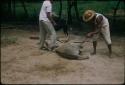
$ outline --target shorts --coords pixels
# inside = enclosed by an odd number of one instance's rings
[[[108,45],[112,43],[111,41],[110,32],[109,26],[107,25],[108,26],[103,26],[101,29],[101,33],[106,43],[107,45],[108,43]],[[93,41],[97,41],[97,40],[99,37],[100,33],[96,34],[94,34],[93,37]]]

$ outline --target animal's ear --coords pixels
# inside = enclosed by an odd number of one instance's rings
[[[103,19],[104,18],[100,15],[99,15],[96,20],[97,24],[100,24]]]

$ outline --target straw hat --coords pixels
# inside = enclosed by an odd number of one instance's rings
[[[90,21],[94,16],[95,15],[95,11],[91,10],[86,10],[83,15],[83,20],[86,22]]]

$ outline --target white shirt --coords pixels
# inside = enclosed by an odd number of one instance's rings
[[[45,21],[49,21],[50,23],[50,21],[47,16],[47,12],[52,12],[52,5],[50,1],[44,1],[41,8],[39,16],[39,22],[41,20]]]
[[[103,15],[98,13],[96,13],[97,15],[95,20],[95,24],[97,24],[96,20],[100,14],[103,18],[103,19],[99,25],[97,26],[101,27],[101,33],[102,33],[107,44],[111,44],[110,30],[109,25],[108,19]],[[97,36],[98,38],[98,35]]]
[[[96,14],[95,24],[97,24],[96,20],[99,15],[101,15],[103,18],[100,24],[98,25],[102,27],[109,26],[109,23],[107,18],[101,14],[100,13],[96,13],[97,15]]]

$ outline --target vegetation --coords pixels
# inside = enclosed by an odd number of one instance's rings
[[[79,26],[83,28],[87,28],[86,22],[85,24],[82,20],[82,19],[83,12],[88,9],[92,9],[96,11],[97,12],[104,14],[107,18],[108,17],[111,27],[112,28],[117,32],[118,31],[124,32],[125,31],[124,29],[125,13],[124,8],[125,10],[125,2],[123,0],[114,1],[101,1],[95,0],[97,1],[87,0],[79,0],[77,1],[77,5],[79,16],[79,17],[81,20],[80,22],[77,22],[77,19],[76,14],[74,8],[71,8],[71,12],[73,23],[72,25]],[[20,0],[16,0],[15,5],[15,11],[14,11],[13,4],[11,4],[11,7],[12,15],[10,15],[8,7],[8,3],[2,4],[2,9],[3,13],[2,18],[2,24],[9,24],[7,23],[16,24],[20,24],[24,23],[33,24],[33,23],[38,24],[39,14],[42,5],[42,1],[44,0],[35,0],[37,1],[31,0],[25,0],[27,1],[21,0],[25,2],[20,2]],[[65,19],[66,21],[68,18],[68,7],[67,0],[63,0],[65,1],[59,0],[57,0],[53,5],[53,10],[56,14],[60,15],[60,3],[59,1],[62,1],[62,10],[61,18]],[[118,9],[116,13],[116,23],[113,23],[113,16],[115,8],[119,8]],[[81,23],[82,23],[82,26],[78,24]],[[118,3],[119,1],[120,1],[119,6]],[[16,13],[14,15],[14,12]],[[26,11],[27,9],[27,13]],[[23,4],[25,5],[22,5]]]
[[[28,15],[27,19],[26,16],[25,11],[23,7],[21,1],[20,3],[19,1],[15,3],[15,17],[11,18],[14,20],[15,19],[19,21],[21,20],[25,20],[24,21],[28,19],[31,20],[37,20],[39,15],[40,10],[42,3],[42,1],[40,2],[41,1],[37,2],[39,1],[35,2],[25,2],[25,6],[27,10]],[[119,1],[77,1],[78,6],[78,10],[81,17],[83,13],[83,12],[88,9],[92,9],[96,11],[104,14],[113,13],[113,10],[116,6],[118,2]],[[68,9],[67,1],[62,1],[62,13],[64,18],[67,17],[67,7]],[[58,13],[59,11],[60,5],[58,1],[55,1],[54,5],[53,6],[53,11],[58,14],[60,13]],[[2,15],[7,17],[4,17],[4,20],[9,18],[6,16],[9,14],[10,14],[8,10],[8,4],[4,4],[3,7],[4,13],[7,14],[7,15]],[[124,9],[124,5],[123,1],[122,1],[119,6],[118,9],[122,9],[122,10]],[[72,16],[75,17],[75,12],[72,7]],[[10,9],[13,11],[14,11],[14,8]],[[13,5],[10,6],[13,7]]]

